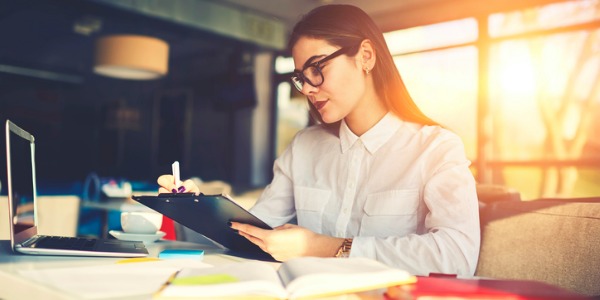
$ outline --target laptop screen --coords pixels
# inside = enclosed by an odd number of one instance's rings
[[[25,231],[35,227],[35,181],[34,148],[34,137],[30,134],[9,121],[6,121],[6,142],[7,164],[7,171],[9,206],[11,213],[9,214],[12,218],[12,233],[13,237],[17,236],[21,233],[28,235]]]

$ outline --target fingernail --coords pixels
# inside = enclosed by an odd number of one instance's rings
[[[184,186],[181,186],[176,190],[180,193],[182,193],[186,190]]]
[[[177,189],[174,189],[173,187],[172,192],[173,193],[177,193]]]

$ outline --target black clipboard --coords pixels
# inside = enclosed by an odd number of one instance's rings
[[[233,255],[262,260],[275,261],[273,257],[240,235],[227,224],[231,221],[245,223],[265,229],[272,229],[271,227],[224,195],[209,195],[189,193],[162,193],[157,196],[132,196],[133,199],[150,208],[228,248]]]

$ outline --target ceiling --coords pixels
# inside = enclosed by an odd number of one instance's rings
[[[91,76],[94,51],[94,41],[98,36],[119,33],[127,33],[149,35],[166,40],[170,46],[170,65],[179,65],[188,72],[184,76],[192,76],[199,70],[210,70],[229,61],[231,56],[241,51],[265,48],[281,49],[290,29],[302,14],[319,5],[331,3],[347,3],[359,6],[372,16],[384,31],[431,23],[472,14],[478,11],[520,6],[561,0],[529,0],[511,1],[489,0],[483,7],[478,0],[396,0],[392,1],[360,0],[153,0],[0,0],[0,35],[2,42],[0,49],[0,80],[9,76],[34,76],[73,83],[79,83]],[[276,40],[264,42],[263,32],[249,32],[244,23],[237,22],[240,28],[231,27],[238,18],[245,18],[272,29],[267,39]]]
[[[376,20],[381,16],[393,12],[412,9],[413,7],[434,5],[439,2],[456,2],[456,0],[389,0],[385,1],[381,0],[214,0],[218,2],[230,4],[260,12],[277,18],[283,21],[290,29],[302,14],[318,6],[326,4],[351,4],[361,8]]]

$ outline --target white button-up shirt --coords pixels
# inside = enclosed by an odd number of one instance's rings
[[[474,179],[469,169],[470,162],[466,158],[462,141],[458,136],[438,126],[424,126],[404,121],[389,113],[372,128],[360,137],[354,134],[342,120],[338,134],[328,131],[321,126],[313,126],[300,131],[286,150],[274,163],[274,177],[251,211],[271,226],[279,226],[297,217],[298,225],[329,236],[354,238],[349,257],[368,257],[419,275],[427,275],[432,272],[473,275],[477,264],[480,242],[479,212]]]

